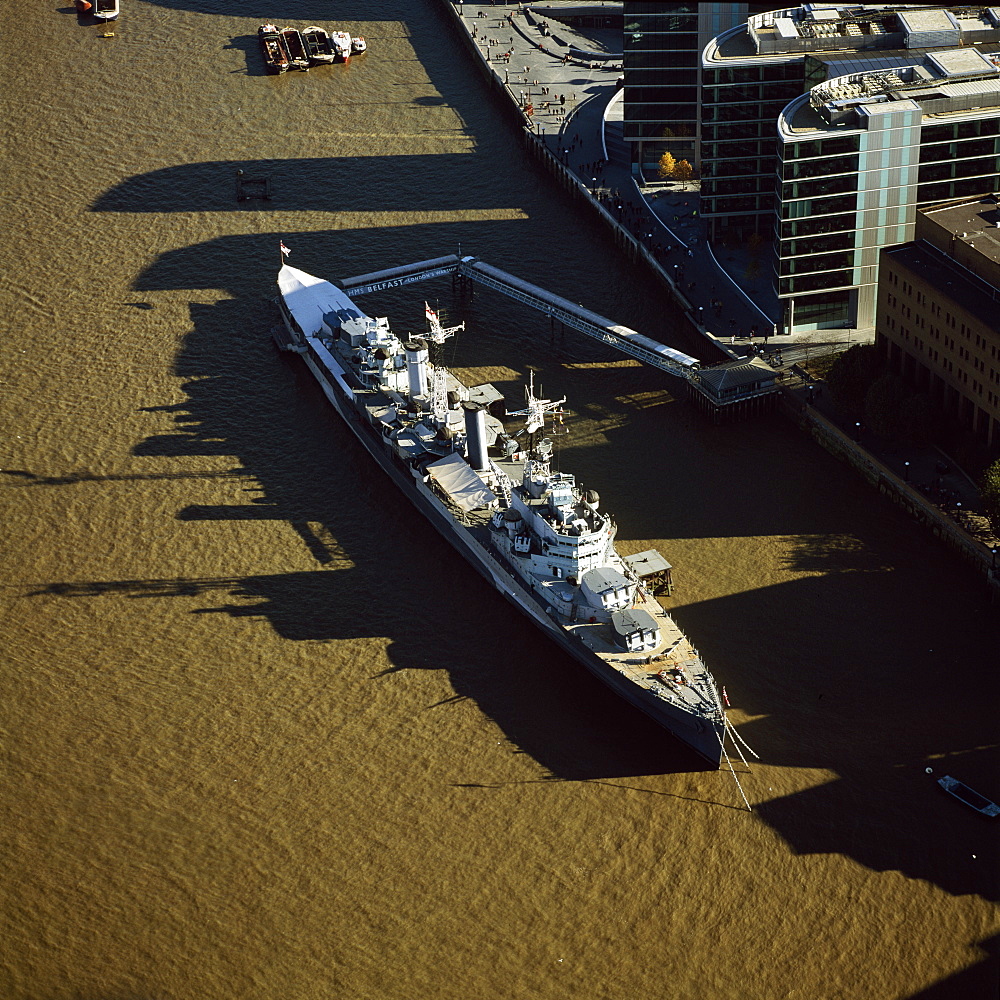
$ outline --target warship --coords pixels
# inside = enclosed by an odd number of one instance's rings
[[[625,700],[643,711],[716,768],[721,764],[727,722],[716,684],[696,650],[655,597],[653,584],[640,563],[667,566],[656,551],[623,558],[615,548],[616,525],[595,491],[581,489],[572,473],[553,470],[553,442],[545,433],[547,419],[561,421],[564,400],[539,399],[530,378],[523,409],[498,416],[490,407],[503,399],[491,385],[466,386],[447,368],[432,362],[431,349],[465,327],[444,328],[437,313],[425,304],[428,333],[399,340],[386,318],[368,316],[336,285],[283,263],[278,275],[276,303],[283,321],[271,331],[279,348],[301,355],[327,398],[372,457],[430,522],[486,579],[554,641]],[[509,435],[500,416],[525,418],[522,430]]]

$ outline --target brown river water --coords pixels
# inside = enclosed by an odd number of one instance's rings
[[[665,379],[485,291],[463,302],[443,280],[361,300],[401,330],[422,330],[425,297],[469,327],[447,350],[459,371],[494,380],[516,405],[528,368],[571,409],[559,456],[616,516],[623,552],[657,546],[676,567],[671,608],[733,700],[732,719],[761,761],[736,767],[754,812],[746,812],[731,774],[701,771],[691,755],[548,644],[421,521],[349,435],[297,359],[277,354],[269,338],[279,239],[301,269],[333,279],[462,249],[692,353],[658,287],[620,258],[608,237],[531,164],[435,0],[300,0],[250,14],[237,0],[126,0],[113,39],[56,4],[22,4],[9,22],[4,87],[0,492],[3,499],[0,994],[6,1000],[268,1000],[272,998],[684,1000],[993,997],[998,921],[996,827],[942,794],[924,768],[955,775],[997,799],[997,619],[978,582],[924,533],[780,417],[721,429],[702,422]],[[261,15],[284,23],[341,25],[368,37],[370,52],[349,64],[274,78],[263,74],[254,36]],[[235,170],[273,179],[272,201],[235,201]]]

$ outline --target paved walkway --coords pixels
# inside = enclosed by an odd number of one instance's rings
[[[771,259],[766,245],[757,251],[746,245],[710,247],[698,211],[698,182],[641,184],[632,174],[628,147],[623,138],[620,35],[617,31],[580,32],[514,4],[454,2],[485,60],[518,107],[532,106],[530,120],[538,137],[612,215],[651,252],[694,324],[713,346],[708,365],[720,358],[763,354],[777,367],[790,368],[816,355],[874,340],[873,329],[848,329],[777,336],[779,305],[770,280]],[[906,449],[873,439],[862,428],[858,431],[804,380],[795,391],[899,475],[919,486],[924,494],[986,544],[997,544],[978,510],[978,490],[954,462],[930,447]],[[546,0],[546,8],[580,6],[570,0]]]

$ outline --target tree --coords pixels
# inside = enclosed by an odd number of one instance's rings
[[[981,486],[981,497],[984,510],[990,521],[995,534],[1000,534],[1000,458],[988,466],[983,475]]]
[[[673,177],[685,184],[693,177],[693,169],[689,161],[682,159],[675,164],[673,168]]]
[[[663,153],[659,160],[658,169],[659,177],[665,180],[673,176],[676,165],[676,161],[671,153],[668,151]]]
[[[881,373],[882,367],[882,360],[877,348],[872,345],[854,345],[838,356],[827,376],[827,384],[834,401],[839,407],[857,415],[863,414],[865,402],[865,396],[870,386]]]
[[[906,393],[903,380],[893,373],[886,373],[874,380],[865,394],[864,411],[866,423],[871,432],[878,436],[894,439],[900,438],[904,431],[904,426],[901,418],[903,405]]]
[[[925,444],[929,440],[933,426],[934,414],[934,406],[931,397],[925,393],[918,393],[906,397],[903,401],[900,412],[900,420],[902,427],[902,434],[905,439],[915,444]]]

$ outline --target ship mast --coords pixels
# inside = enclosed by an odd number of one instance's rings
[[[526,474],[529,469],[537,469],[544,474],[548,474],[548,458],[550,449],[543,454],[538,447],[537,434],[544,429],[545,416],[548,412],[560,416],[564,412],[560,408],[566,401],[566,396],[557,401],[541,399],[534,396],[533,371],[529,373],[529,385],[526,390],[526,407],[522,410],[510,412],[509,416],[526,416],[525,426],[521,433],[527,433],[528,439],[529,460],[526,464]]]
[[[435,356],[432,368],[430,394],[431,392],[431,411],[436,422],[443,424],[447,419],[447,378],[445,370],[437,366]],[[425,300],[425,313],[430,329],[427,339],[432,343],[440,347],[448,338],[465,329],[465,322],[452,327],[442,328],[438,314]]]

